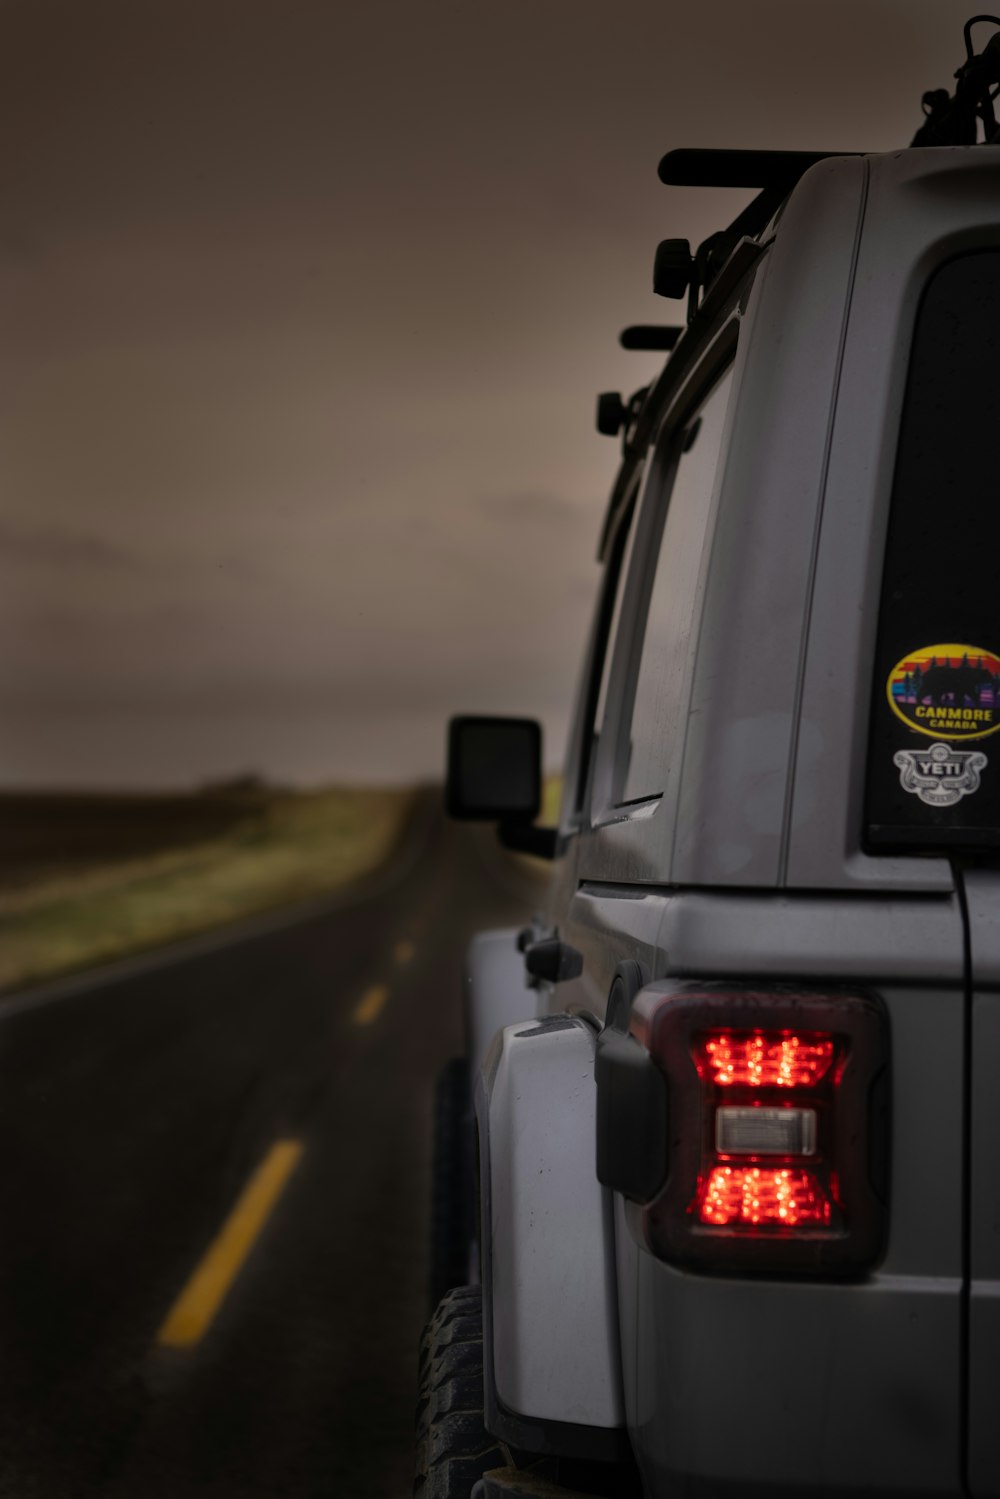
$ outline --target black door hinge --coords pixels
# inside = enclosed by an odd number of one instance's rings
[[[528,973],[532,979],[556,984],[579,977],[583,970],[583,956],[578,950],[556,938],[533,943],[525,948],[525,962]]]

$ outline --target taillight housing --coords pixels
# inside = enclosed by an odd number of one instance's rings
[[[883,1004],[869,995],[670,982],[653,985],[639,992],[631,1009],[630,1030],[667,1081],[666,1176],[653,1199],[629,1209],[637,1231],[654,1254],[682,1266],[724,1272],[855,1274],[873,1265],[883,1252],[886,1233],[888,1094],[888,1025]]]

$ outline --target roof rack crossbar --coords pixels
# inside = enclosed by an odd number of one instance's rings
[[[713,281],[740,240],[760,235],[804,173],[817,163],[841,155],[857,155],[852,153],[788,151],[729,150],[682,148],[667,153],[659,162],[659,177],[666,185],[741,188],[756,188],[758,193],[727,228],[712,236],[699,247],[689,291],[688,318],[689,323],[698,309],[700,295]]]
[[[666,153],[661,159],[658,170],[660,179],[665,185],[736,188],[781,189],[787,193],[807,170],[818,162],[833,156],[857,154],[851,153],[766,150],[679,148]]]
[[[673,349],[683,331],[681,327],[660,325],[632,325],[623,329],[619,337],[619,342],[622,348],[628,350],[669,351]]]

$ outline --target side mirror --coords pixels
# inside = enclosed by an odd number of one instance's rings
[[[506,846],[548,858],[554,857],[558,848],[558,829],[531,826],[541,806],[542,778],[542,738],[540,725],[534,720],[512,718],[463,716],[450,720],[448,731],[448,757],[445,800],[447,814],[460,820],[497,821],[501,840]]]
[[[446,810],[451,817],[467,820],[532,822],[537,815],[541,801],[541,729],[536,721],[524,719],[464,716],[452,719],[449,724],[446,793]]]

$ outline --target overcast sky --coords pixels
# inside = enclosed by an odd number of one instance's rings
[[[951,84],[969,0],[679,4],[641,0],[364,0],[120,0],[7,0],[0,62],[0,784],[173,786],[252,769],[288,781],[411,779],[440,771],[444,720],[454,710],[525,712],[543,718],[553,759],[561,743],[598,574],[593,555],[617,449],[592,428],[595,392],[643,385],[656,366],[615,344],[622,325],[677,316],[649,290],[654,246],[666,234],[702,239],[743,205],[741,195],[661,188],[658,157],[677,145],[892,150],[911,139],[923,90]]]

